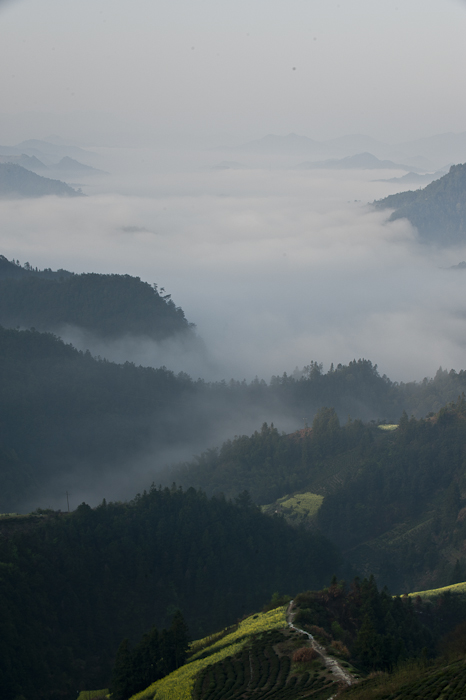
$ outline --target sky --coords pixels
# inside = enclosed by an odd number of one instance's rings
[[[186,138],[210,139],[224,145],[273,133],[297,132],[322,141],[349,133],[364,133],[391,143],[451,131],[465,131],[466,95],[462,88],[466,53],[466,2],[460,0],[258,0],[96,0],[11,0],[0,4],[0,93],[3,97],[1,113],[24,116],[3,123],[3,144],[21,137],[16,124],[37,125],[37,138],[47,137],[47,128],[62,130],[61,136],[96,142],[107,138],[107,145],[140,144],[143,139]]]

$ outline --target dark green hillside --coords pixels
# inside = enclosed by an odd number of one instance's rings
[[[30,198],[48,196],[52,195],[59,196],[66,196],[70,197],[83,196],[82,192],[75,190],[65,183],[59,180],[54,180],[39,175],[19,165],[10,163],[0,163],[0,197],[5,198],[21,197]]]
[[[57,496],[64,500],[65,491],[91,493],[99,483],[100,493],[117,497],[124,493],[117,476],[131,469],[141,488],[154,479],[171,484],[175,474],[178,482],[233,497],[247,488],[256,503],[267,504],[294,491],[308,490],[324,494],[330,483],[339,483],[346,470],[356,469],[367,442],[378,436],[375,445],[384,444],[385,437],[372,426],[361,426],[359,420],[344,428],[338,428],[338,416],[346,422],[349,411],[354,416],[399,418],[404,406],[418,415],[439,408],[451,397],[456,398],[466,386],[466,372],[438,372],[434,379],[400,386],[379,375],[375,366],[362,359],[323,373],[315,362],[301,376],[273,378],[269,385],[264,381],[207,383],[182,374],[177,376],[165,369],[140,368],[128,363],[118,365],[77,351],[50,334],[0,328],[0,511],[7,512],[56,503]],[[249,422],[252,433],[264,417],[277,415],[302,426],[302,416],[309,416],[310,424],[322,405],[335,405],[336,412],[327,428],[325,420],[320,430],[288,438],[268,426],[249,437],[239,436],[221,447],[202,454],[206,446],[219,443],[227,425],[232,434]],[[161,475],[161,469],[176,459],[173,449],[202,455],[195,461]],[[142,459],[146,476],[137,476]]]
[[[191,414],[191,401],[201,389],[185,375],[179,377],[164,369],[141,368],[128,363],[120,365],[92,358],[90,354],[79,352],[50,334],[28,331],[7,330],[0,328],[0,511],[16,511],[35,494],[48,491],[55,494],[57,481],[66,475],[66,480],[57,488],[63,493],[73,484],[75,489],[89,488],[100,475],[110,472],[117,473],[125,461],[138,458],[141,452],[173,445],[181,446],[201,435],[205,419],[201,412]]]
[[[210,450],[173,473],[183,484],[201,487],[211,493],[232,494],[245,487],[258,504],[268,504],[287,494],[309,492],[325,496],[317,515],[317,524],[323,532],[339,545],[357,570],[367,573],[374,572],[380,582],[399,592],[446,585],[466,571],[464,548],[466,541],[466,485],[464,474],[466,459],[466,402],[463,398],[441,410],[435,417],[418,420],[403,415],[397,430],[383,431],[376,425],[353,421],[342,427],[333,409],[322,409],[315,417],[312,428],[290,435],[281,434],[271,426],[264,425],[261,431],[226,442],[219,450]]]
[[[328,536],[340,545],[359,571],[374,572],[382,582],[398,592],[431,588],[463,580],[466,566],[464,551],[466,540],[466,483],[464,475],[466,460],[466,403],[464,397],[440,411],[434,418],[417,421],[403,416],[399,428],[380,437],[370,431],[360,445],[357,468],[347,471],[326,497],[318,514],[318,524]]]
[[[175,306],[169,295],[162,296],[157,289],[157,285],[151,285],[129,275],[82,274],[76,275],[64,271],[36,270],[27,263],[23,268],[8,261],[2,256],[0,260],[0,323],[7,327],[33,327],[45,331],[54,331],[65,325],[75,326],[87,330],[100,337],[113,338],[129,335],[138,335],[160,340],[177,334],[192,332],[192,324],[188,323],[181,308]]]
[[[340,428],[338,417],[333,409],[323,409],[315,417],[312,428],[289,435],[282,434],[272,425],[265,424],[251,436],[241,436],[225,442],[219,450],[209,450],[197,457],[193,462],[182,465],[171,474],[182,483],[204,489],[211,494],[223,493],[228,497],[233,497],[239,490],[246,489],[257,504],[265,505],[291,492],[302,490],[325,493],[336,475],[339,480],[342,472],[358,465],[360,443],[366,439],[371,430],[356,422],[346,428]]]
[[[378,209],[395,209],[388,220],[392,221],[401,218],[407,218],[418,230],[423,241],[436,243],[440,245],[456,245],[465,241],[466,231],[466,164],[452,166],[447,174],[420,190],[410,191],[388,196],[384,199],[374,202],[374,206]]]
[[[276,590],[294,593],[300,589],[321,587],[339,565],[339,555],[333,546],[320,535],[293,530],[281,520],[265,516],[243,496],[236,505],[221,499],[210,499],[192,489],[184,493],[177,488],[158,490],[154,488],[126,504],[103,504],[94,510],[83,504],[71,515],[52,514],[30,528],[12,530],[0,521],[0,679],[2,700],[13,700],[22,694],[28,700],[74,700],[78,688],[107,687],[117,648],[124,637],[136,642],[155,625],[159,627],[169,626],[171,617],[177,608],[181,610],[193,637],[199,637],[233,623],[241,616],[261,607]]]
[[[435,633],[440,629],[445,632],[457,623],[449,619],[447,624],[429,602],[414,601],[410,598],[391,597],[386,589],[378,591],[374,578],[361,580],[355,579],[349,588],[344,582],[333,581],[331,586],[321,591],[309,591],[299,594],[294,601],[298,611],[294,618],[295,626],[313,634],[322,645],[333,650],[336,655],[351,661],[354,666],[366,673],[376,670],[390,670],[402,661],[424,655],[433,656],[436,649]],[[466,617],[466,606],[463,600],[461,614]],[[456,606],[455,613],[459,614]]]

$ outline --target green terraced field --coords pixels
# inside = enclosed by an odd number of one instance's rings
[[[197,677],[193,691],[193,700],[245,700],[256,698],[263,700],[296,700],[300,698],[312,698],[316,700],[327,700],[334,690],[335,683],[319,659],[307,665],[303,664],[293,665],[289,654],[294,644],[298,645],[303,643],[301,639],[292,640],[281,631],[277,630],[255,638],[239,653],[220,662],[207,667]]]
[[[293,664],[292,657],[296,650],[308,645],[307,637],[286,627],[285,606],[267,612],[250,616],[233,629],[192,643],[190,655],[186,664],[140,693],[131,700],[253,700],[297,700],[301,698],[311,698],[315,700],[328,700],[337,688],[334,678],[319,658],[306,663]]]

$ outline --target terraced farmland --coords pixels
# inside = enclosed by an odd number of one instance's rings
[[[263,700],[296,700],[300,698],[312,698],[316,700],[327,700],[336,686],[332,677],[319,658],[307,663],[294,664],[289,655],[291,650],[303,643],[299,635],[289,634],[276,630],[253,639],[248,647],[244,648],[239,654],[207,667],[197,677],[193,691],[193,700],[245,700],[256,698]]]
[[[301,698],[311,698],[315,700],[327,700],[339,687],[332,672],[327,669],[320,656],[307,661],[292,661],[297,650],[310,649],[310,644],[306,635],[286,626],[286,608],[283,606],[264,613],[258,613],[247,618],[234,627],[191,644],[191,651],[186,664],[133,697],[133,700],[248,700],[297,700]]]

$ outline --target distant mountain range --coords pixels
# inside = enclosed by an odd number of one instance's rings
[[[367,152],[363,152],[352,156],[348,156],[342,159],[333,159],[322,161],[313,162],[309,161],[301,163],[297,167],[303,169],[383,169],[412,170],[412,166],[403,165],[389,160],[381,160],[372,154]]]
[[[20,155],[6,153],[2,155],[1,149],[5,147],[0,147],[0,159],[0,163],[7,163],[19,165],[33,172],[40,174],[57,175],[62,177],[85,176],[100,175],[109,174],[104,171],[82,163],[79,161],[68,156],[64,156],[58,162],[54,163],[48,161],[48,165],[34,155],[27,155],[25,152]]]
[[[382,182],[387,182],[405,184],[412,184],[425,185],[429,184],[433,181],[438,179],[447,173],[449,168],[445,168],[447,169],[440,170],[433,173],[429,173],[421,174],[411,171],[400,177],[395,177],[387,179],[379,180]]]
[[[360,134],[352,134],[333,139],[318,141],[305,136],[292,133],[285,135],[276,135],[270,134],[260,139],[248,142],[231,149],[253,155],[306,156],[316,160],[333,159],[340,159],[364,152],[369,152],[379,159],[408,164],[408,170],[430,171],[441,168],[447,163],[466,161],[466,132],[458,134],[447,133],[395,144],[391,144]]]
[[[0,146],[0,153],[10,155],[18,155],[25,154],[31,156],[35,156],[40,160],[44,161],[47,165],[55,163],[60,159],[67,156],[77,158],[84,160],[95,160],[96,154],[73,145],[63,144],[56,144],[41,140],[34,139],[30,139],[21,142],[11,147],[4,146]]]
[[[407,191],[389,196],[372,204],[378,209],[394,209],[388,221],[406,218],[418,229],[421,239],[426,242],[431,242],[446,246],[464,243],[466,239],[466,164],[452,166],[447,174],[422,189],[414,191]]]
[[[99,175],[108,174],[88,164],[96,161],[97,154],[72,145],[51,143],[46,141],[31,139],[19,143],[13,146],[0,146],[0,163],[14,163],[34,172],[42,174],[48,174],[53,177],[68,177]]]
[[[0,155],[0,163],[7,163],[19,165],[31,171],[36,172],[42,172],[48,170],[47,166],[42,162],[35,156],[30,156],[24,153],[20,155]]]
[[[74,189],[65,183],[59,180],[50,179],[37,174],[17,164],[5,163],[0,163],[0,197],[5,198],[31,198],[52,195],[69,197],[84,196],[82,192]]]
[[[54,171],[69,175],[71,174],[76,175],[98,175],[107,174],[106,172],[82,163],[68,156],[64,156],[57,164],[52,167]]]

